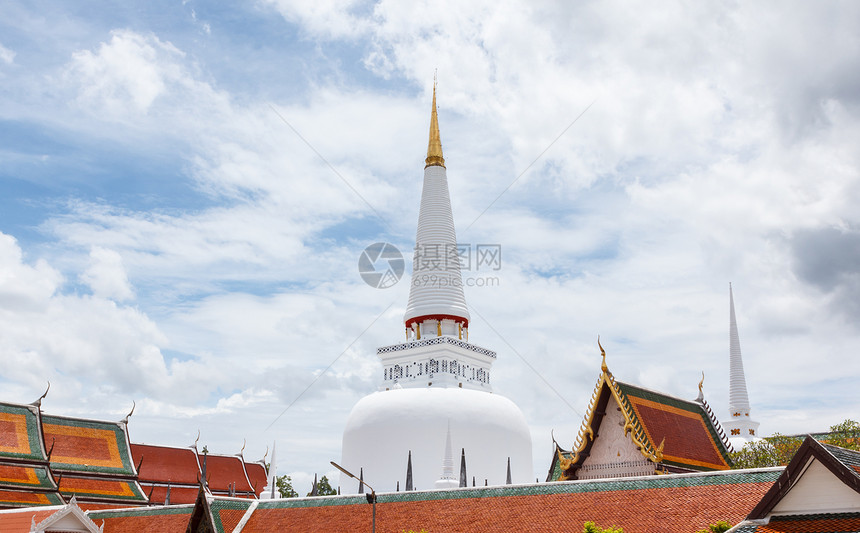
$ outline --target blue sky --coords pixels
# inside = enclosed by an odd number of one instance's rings
[[[572,443],[599,370],[598,333],[617,378],[693,399],[703,369],[706,396],[719,416],[726,415],[728,387],[728,282],[733,286],[751,401],[763,433],[820,431],[858,412],[858,382],[860,263],[860,88],[857,4],[839,2],[718,5],[522,2],[294,2],[267,0],[231,7],[191,1],[123,3],[4,2],[0,10],[0,334],[3,400],[32,402],[52,380],[47,412],[119,419],[137,402],[129,431],[136,442],[190,445],[199,429],[210,450],[235,454],[247,438],[246,456],[255,460],[277,439],[280,467],[302,486],[339,456],[342,427],[354,402],[377,387],[381,372],[374,348],[401,341],[407,283],[384,290],[371,289],[358,277],[358,254],[372,242],[392,242],[406,253],[413,248],[434,71],[438,73],[439,118],[460,242],[500,244],[504,262],[494,286],[466,288],[475,317],[470,340],[498,352],[493,388],[521,406],[533,430],[536,478],[548,467],[552,428],[561,443]]]

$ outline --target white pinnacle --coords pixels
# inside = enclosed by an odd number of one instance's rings
[[[439,480],[435,484],[436,488],[440,489],[451,488],[455,488],[459,487],[459,483],[454,476],[454,469],[453,450],[450,426],[450,420],[448,424],[446,440],[445,455],[442,464],[442,474]]]
[[[758,433],[759,423],[750,418],[750,405],[742,359],[731,282],[730,284],[730,372],[729,417],[727,421],[722,424],[724,428],[729,434],[729,440],[735,450],[739,450],[748,442],[759,440]]]
[[[737,325],[734,305],[732,288],[730,282],[730,388],[729,407],[732,415],[738,413],[748,416],[750,410],[750,406],[743,365]]]
[[[460,258],[457,252],[457,242],[446,173],[439,135],[434,86],[433,105],[431,115],[430,139],[426,163],[413,262],[412,284],[404,318],[407,328],[427,320],[437,321],[447,319],[466,327],[470,318],[464,297]]]

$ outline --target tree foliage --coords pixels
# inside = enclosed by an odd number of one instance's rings
[[[290,476],[286,475],[276,477],[276,483],[277,489],[281,498],[289,498],[298,497],[299,495],[294,489],[292,485]]]
[[[785,436],[778,433],[763,440],[749,443],[740,450],[731,454],[732,463],[735,469],[754,468],[786,465],[794,455],[798,448],[802,443],[802,438]]]
[[[623,528],[616,528],[613,526],[609,528],[605,529],[598,526],[592,521],[584,522],[583,533],[623,533]]]
[[[337,493],[336,489],[332,488],[329,481],[326,476],[322,476],[319,480],[317,484],[317,491],[319,496],[336,495]],[[311,496],[312,491],[307,494],[307,496]]]
[[[847,419],[842,422],[831,427],[830,430],[831,433],[827,440],[828,444],[854,450],[860,450],[860,423],[850,419]]]
[[[749,443],[742,449],[731,454],[731,458],[735,469],[780,466],[787,465],[790,461],[803,441],[803,438],[787,436],[778,433],[761,441]],[[831,426],[829,434],[823,439],[826,443],[850,449],[860,450],[860,423],[850,419],[846,419],[841,423]]]
[[[728,522],[724,521],[719,521],[710,525],[706,528],[698,530],[696,533],[723,533],[729,530],[731,526]]]

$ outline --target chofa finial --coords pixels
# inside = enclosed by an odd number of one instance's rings
[[[121,420],[122,423],[127,424],[131,415],[134,413],[136,406],[136,402],[133,401],[133,405],[130,412]]]
[[[704,399],[703,390],[703,385],[705,377],[704,371],[702,371],[702,378],[699,383],[698,385],[698,389],[699,391],[698,396],[696,400],[701,403]]]
[[[606,363],[606,353],[601,344],[599,334],[598,336],[598,345],[600,349],[602,357],[601,370],[604,372],[608,372],[608,367]]]
[[[50,381],[47,381],[47,387],[44,393],[35,401],[30,404],[34,406],[35,406],[40,408],[42,400],[46,397],[50,389]]]

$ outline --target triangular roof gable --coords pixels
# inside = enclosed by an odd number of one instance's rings
[[[39,532],[46,531],[52,528],[58,531],[76,531],[82,528],[92,533],[99,533],[103,530],[95,524],[78,506],[73,498],[72,501],[61,509],[46,518],[36,525],[35,531]],[[75,529],[71,529],[74,525]]]
[[[216,533],[216,531],[209,503],[210,494],[206,490],[202,481],[199,487],[198,495],[186,529],[187,533]]]
[[[557,444],[547,481],[575,479],[575,473],[589,455],[608,405],[613,402],[620,410],[624,419],[624,431],[646,459],[654,463],[666,464],[693,470],[723,470],[731,468],[728,445],[721,428],[704,401],[700,403],[681,399],[665,394],[617,381],[609,370],[605,360],[605,352],[601,346],[602,357],[601,372],[572,451],[566,454]]]
[[[750,520],[764,519],[796,485],[813,461],[817,461],[845,485],[856,493],[860,494],[860,452],[850,450],[820,443],[810,436],[807,436],[781,475],[748,516]]]

